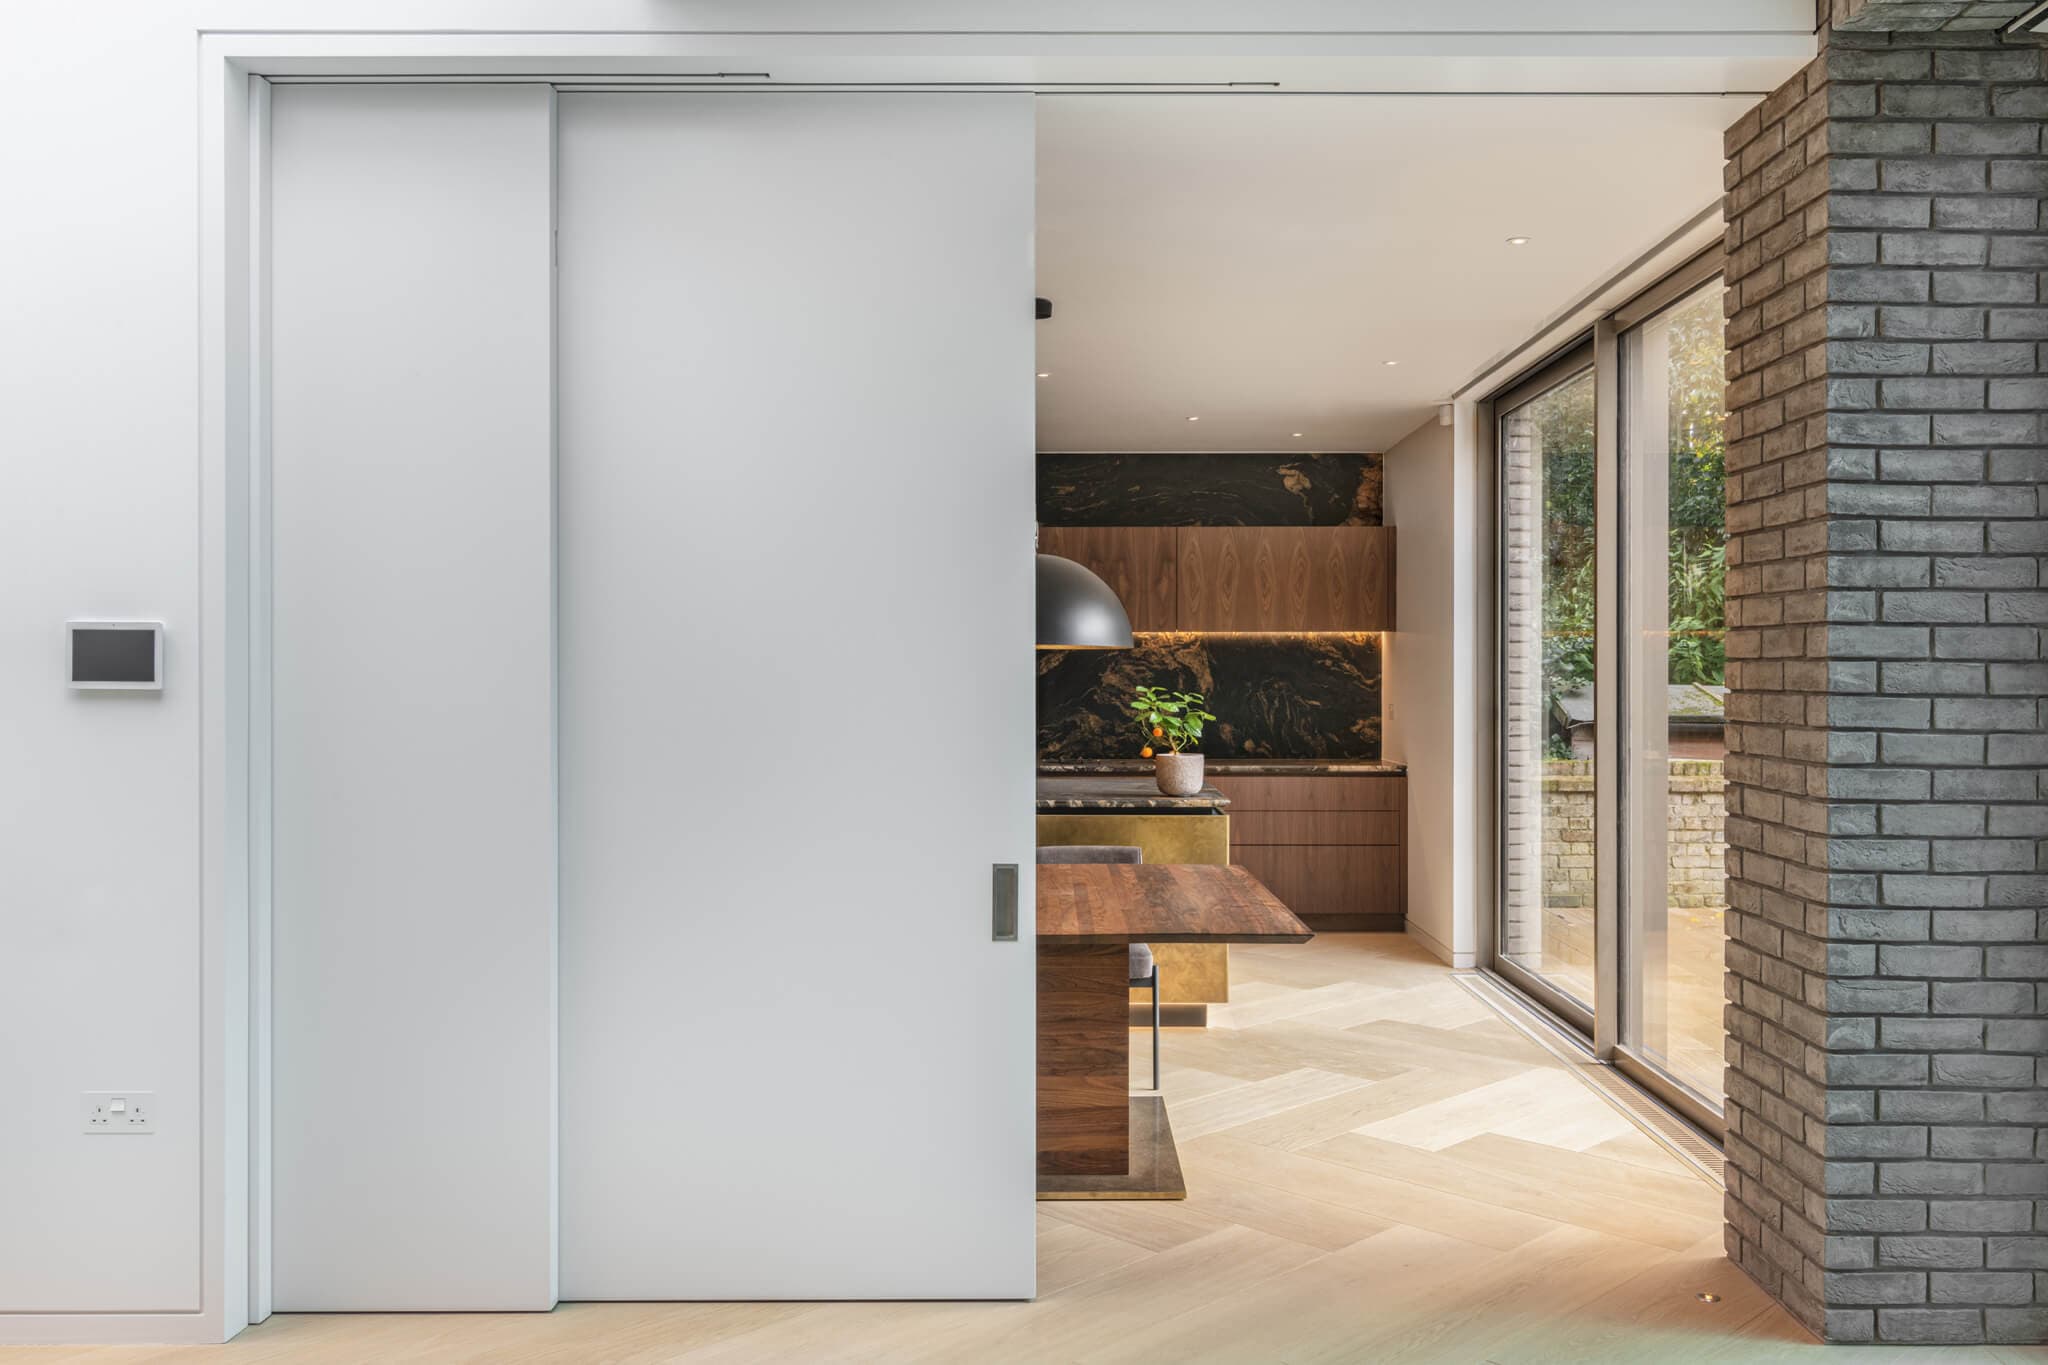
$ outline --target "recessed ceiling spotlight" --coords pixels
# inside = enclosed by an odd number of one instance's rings
[[[1393,367],[1399,365],[1399,360],[1395,359],[1384,360],[1383,364],[1388,367]]]
[[[1291,435],[1296,438],[1301,438],[1304,433],[1300,432],[1295,432]]]
[[[1519,247],[1528,245],[1532,239],[1526,236],[1512,236],[1506,239],[1508,245]]]
[[[1196,422],[1200,420],[1199,415],[1190,415],[1185,419],[1189,422]]]
[[[1047,379],[1051,377],[1051,372],[1037,372],[1036,377],[1041,380]]]

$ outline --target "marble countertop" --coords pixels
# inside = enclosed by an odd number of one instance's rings
[[[1146,764],[1143,776],[1097,775],[1085,774],[1047,775],[1042,772],[1038,779],[1036,806],[1039,811],[1100,811],[1123,810],[1194,811],[1224,809],[1230,802],[1214,787],[1205,785],[1197,795],[1185,797],[1168,796],[1160,792]]]
[[[1218,775],[1377,776],[1406,774],[1406,764],[1358,760],[1230,759],[1210,758],[1205,763],[1206,772]],[[1104,759],[1081,762],[1041,763],[1037,769],[1041,777],[1114,776],[1151,774],[1153,765],[1148,759]]]

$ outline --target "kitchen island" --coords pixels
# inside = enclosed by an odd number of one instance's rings
[[[1172,796],[1161,792],[1153,776],[1128,773],[1051,775],[1042,770],[1037,781],[1037,809],[1041,814],[1060,811],[1093,812],[1161,812],[1206,814],[1219,813],[1230,804],[1227,797],[1213,785],[1205,785],[1193,796]]]
[[[1229,802],[1230,842],[1223,860],[1249,868],[1317,931],[1401,932],[1406,926],[1408,854],[1407,765],[1377,760],[1261,757],[1207,758],[1208,785]],[[1149,782],[1150,762],[1137,759],[1099,759],[1040,763],[1039,783]]]
[[[1230,864],[1229,798],[1210,783],[1192,797],[1171,797],[1160,792],[1147,763],[1141,776],[1130,773],[1040,774],[1037,784],[1037,843],[1042,846],[1091,844],[1139,846],[1146,864]],[[1205,1027],[1208,1006],[1229,1001],[1228,949],[1221,943],[1172,943],[1154,948],[1159,970],[1162,1021],[1173,1027]],[[1132,991],[1129,998],[1138,1022],[1150,1024],[1149,992]]]

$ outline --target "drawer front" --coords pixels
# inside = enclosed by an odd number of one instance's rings
[[[1233,861],[1247,868],[1296,914],[1313,922],[1317,917],[1368,915],[1400,915],[1404,913],[1399,849],[1389,846],[1303,846],[1245,845],[1233,848]]]
[[[1234,844],[1269,845],[1393,845],[1402,842],[1402,812],[1390,810],[1336,811],[1237,811],[1230,816]]]
[[[1403,805],[1404,775],[1370,776],[1254,776],[1214,775],[1209,779],[1232,803],[1228,813],[1234,818],[1245,812],[1278,811],[1399,811]]]

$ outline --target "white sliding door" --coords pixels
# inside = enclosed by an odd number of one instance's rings
[[[549,1308],[554,1302],[555,831],[552,600],[551,100],[546,86],[278,86],[272,102],[274,876],[274,1299],[277,1310]]]
[[[1033,1292],[1032,603],[1032,111],[1027,95],[571,93],[560,97],[562,944],[562,1269],[564,1298],[1019,1297]],[[1023,941],[991,942],[991,864],[1023,865]]]

